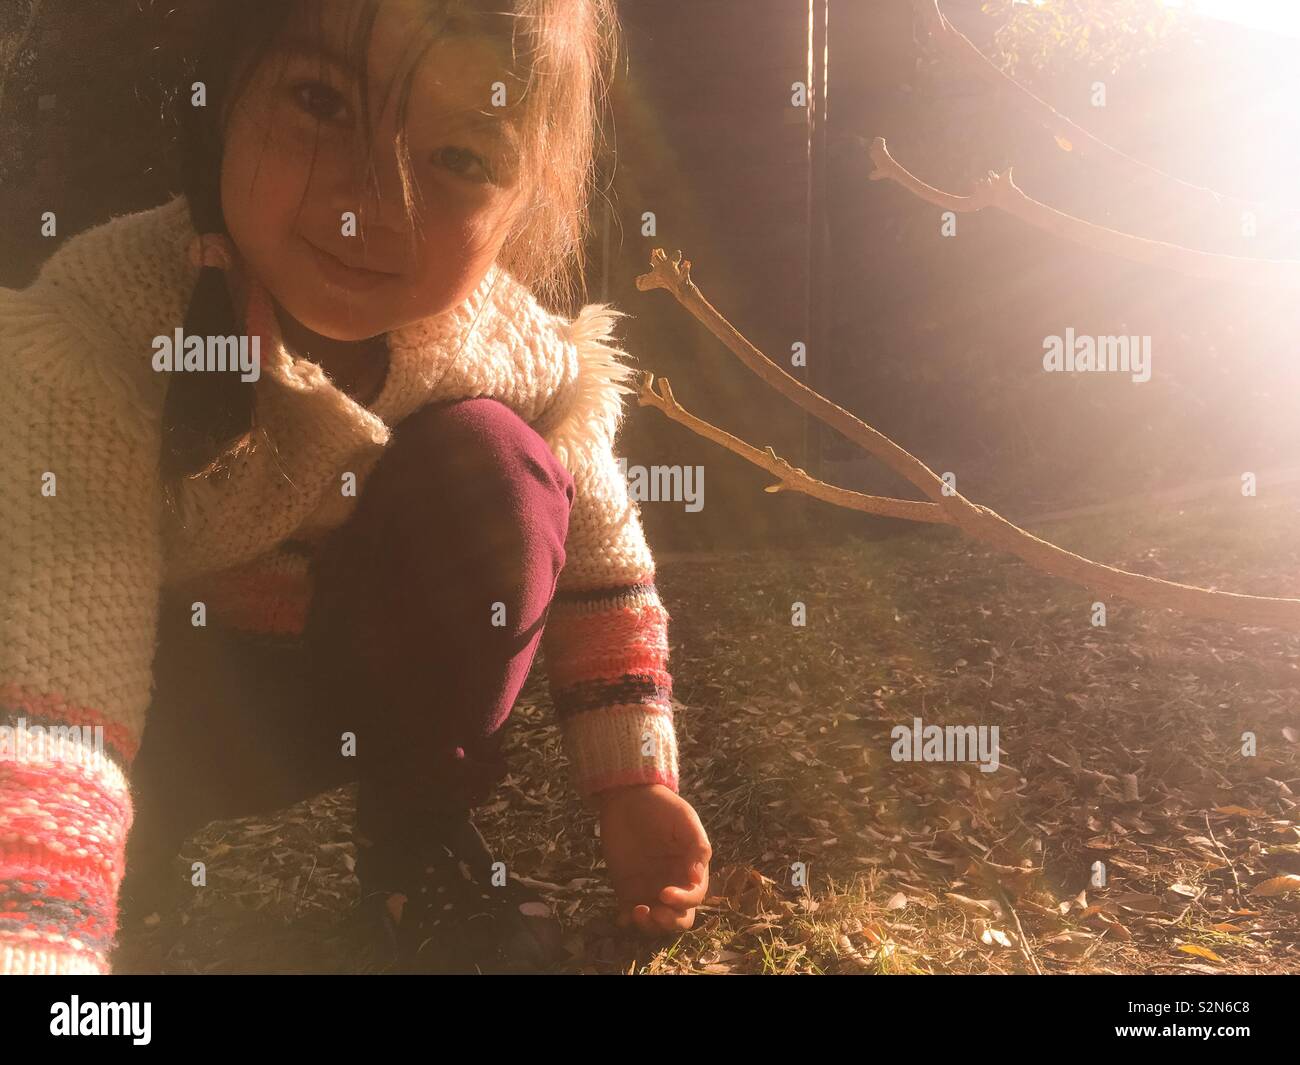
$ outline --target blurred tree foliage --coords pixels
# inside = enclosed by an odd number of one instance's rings
[[[30,67],[34,58],[35,30],[43,5],[43,0],[6,0],[0,7],[0,108],[3,108],[6,89],[11,79],[20,75],[24,69]]]
[[[15,120],[13,116],[15,89],[24,83],[35,66],[38,22],[42,12],[43,0],[4,0],[0,5],[0,188],[8,183],[20,166],[29,137],[29,125]]]
[[[1159,0],[984,0],[981,11],[998,21],[991,58],[1008,74],[1028,83],[1079,67],[1108,74],[1187,41],[1191,35],[1185,14]]]

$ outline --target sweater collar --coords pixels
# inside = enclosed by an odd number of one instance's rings
[[[474,290],[455,307],[388,332],[385,336],[390,365],[381,392],[369,407],[386,420],[403,417],[439,386],[445,376],[455,370],[469,348],[474,349],[475,364],[465,369],[485,382],[494,375],[493,355],[497,361],[519,362],[521,356],[528,365],[563,362],[569,322],[544,310],[529,291],[498,263],[492,263]],[[270,291],[251,275],[232,241],[223,234],[194,234],[187,251],[192,267],[215,266],[228,274],[248,334],[258,334],[263,345],[283,345]],[[532,328],[519,328],[526,321]]]

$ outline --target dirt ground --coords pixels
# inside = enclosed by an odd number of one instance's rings
[[[594,825],[555,769],[562,758],[540,658],[510,724],[513,774],[477,820],[512,873],[543,884],[565,924],[571,973],[709,973],[1300,972],[1300,634],[1206,622],[1109,601],[1105,626],[1092,625],[1094,597],[936,528],[885,540],[862,539],[837,548],[660,557],[658,579],[669,612],[683,793],[699,811],[715,850],[710,901],[689,933],[648,942],[614,930]],[[116,972],[341,972],[344,918],[356,900],[350,822],[353,791],[345,787],[268,817],[214,824],[189,841],[175,868],[186,886],[190,861],[207,862],[208,887],[182,889],[178,906],[150,926],[122,930]],[[1175,504],[1037,525],[1032,530],[1084,555],[1147,574],[1247,593],[1300,597],[1300,496],[1291,488],[1258,498]],[[893,760],[891,729],[922,722],[999,727],[1000,767]],[[795,602],[806,604],[806,625],[791,624]],[[1254,733],[1256,754],[1243,755],[1244,733]]]

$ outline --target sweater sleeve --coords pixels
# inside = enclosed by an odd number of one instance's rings
[[[6,511],[0,526],[0,973],[107,973],[117,922],[117,896],[124,868],[125,843],[133,815],[128,782],[151,692],[162,559],[157,459],[160,440],[156,421],[144,415],[126,382],[114,376],[105,340],[89,343],[94,327],[57,296],[0,289],[0,419],[6,430],[0,453],[0,494]]]
[[[643,532],[638,511],[613,451],[624,413],[622,396],[632,369],[618,361],[619,351],[607,343],[615,314],[596,304],[583,310],[572,327],[580,367],[569,415],[549,443],[574,476],[575,492],[566,545],[566,557],[542,639],[551,696],[558,713],[574,786],[589,808],[597,808],[599,792],[622,785],[656,783],[678,790],[678,753],[672,713],[672,682],[668,667],[668,615],[655,585],[655,565]]]
[[[256,387],[256,427],[206,468],[171,485],[175,501],[166,518],[168,578],[179,582],[198,574],[226,569],[258,557],[292,534],[314,512],[327,491],[341,492],[343,474],[375,460],[387,442],[391,431],[384,421],[334,386],[317,363],[292,357],[275,343]]]

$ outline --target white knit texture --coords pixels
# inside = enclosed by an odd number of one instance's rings
[[[381,395],[367,408],[336,388],[318,367],[271,345],[256,395],[258,429],[219,463],[220,475],[190,477],[179,486],[179,511],[165,507],[156,477],[166,376],[152,371],[152,339],[180,327],[198,273],[185,254],[194,233],[183,196],[162,206],[113,220],[71,239],[46,263],[37,282],[25,292],[0,291],[0,358],[7,386],[1,401],[8,438],[0,459],[7,513],[0,531],[4,608],[0,683],[14,683],[92,707],[139,734],[148,702],[159,586],[264,557],[290,536],[336,527],[357,503],[340,491],[342,473],[355,472],[360,485],[381,454],[393,426],[429,401],[486,396],[503,402],[536,428],[574,477],[577,490],[560,587],[611,585],[653,574],[653,561],[612,449],[622,421],[630,367],[612,339],[619,312],[600,304],[587,306],[571,321],[546,311],[508,272],[494,265],[473,295],[452,311],[390,333],[390,371]],[[39,477],[47,469],[58,474],[59,496],[42,499]]]
[[[176,485],[174,507],[159,480],[161,425],[168,376],[152,370],[153,339],[181,328],[198,273],[186,254],[194,234],[183,197],[159,207],[116,219],[67,241],[24,292],[0,289],[0,421],[6,435],[0,453],[0,703],[8,712],[30,708],[73,725],[105,722],[121,764],[77,768],[81,776],[0,776],[0,847],[34,892],[50,887],[50,861],[70,859],[77,869],[58,873],[87,908],[61,932],[37,905],[10,919],[0,950],[0,972],[108,971],[107,950],[86,948],[68,929],[108,924],[122,872],[121,855],[132,814],[124,770],[139,745],[151,696],[160,596],[166,584],[264,560],[272,573],[282,540],[334,528],[347,519],[357,501],[341,492],[343,473],[354,472],[360,486],[387,446],[393,427],[428,402],[475,397],[497,398],[535,428],[574,477],[576,489],[560,589],[605,590],[652,579],[654,563],[613,453],[631,369],[613,337],[618,311],[590,304],[571,321],[549,313],[505,271],[495,266],[460,307],[389,334],[390,370],[380,397],[365,407],[335,387],[318,365],[291,357],[275,337],[263,348],[253,431],[205,471]],[[563,729],[576,785],[587,799],[608,781],[678,779],[675,740],[667,707],[621,705],[579,713]],[[666,660],[665,614],[654,590],[641,590],[641,615],[618,614],[627,636],[605,641],[597,673],[606,677],[626,663]],[[565,667],[581,666],[589,638],[565,639],[562,619],[549,645]],[[651,757],[640,753],[647,732],[656,738]],[[41,493],[52,474],[55,493]]]

